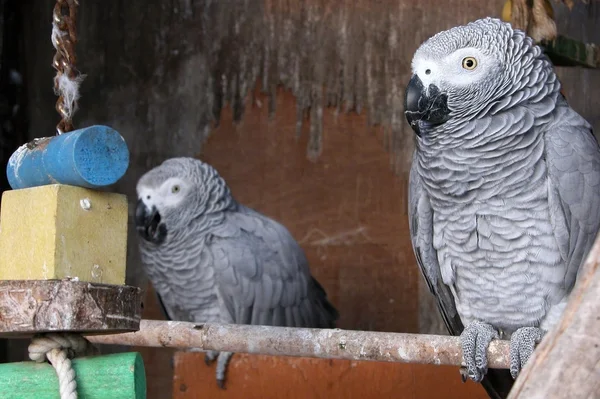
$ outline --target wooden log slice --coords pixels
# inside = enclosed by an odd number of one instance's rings
[[[84,282],[71,280],[10,280],[0,281],[0,337],[30,336],[35,333],[64,331],[101,334],[137,331],[140,327],[142,290],[137,287],[122,285],[112,285]]]

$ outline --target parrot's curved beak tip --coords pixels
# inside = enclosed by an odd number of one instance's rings
[[[138,233],[144,240],[157,244],[161,244],[166,239],[167,231],[165,224],[161,222],[161,216],[157,209],[153,206],[150,210],[141,199],[139,199],[136,206],[135,221],[136,229]]]
[[[426,90],[419,76],[415,74],[411,78],[407,86],[405,93],[405,115],[409,124],[415,133],[421,138],[424,128],[440,125],[447,121],[451,115],[447,105],[447,95],[441,92],[438,87],[432,84]]]

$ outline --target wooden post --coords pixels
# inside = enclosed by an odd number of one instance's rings
[[[509,399],[542,399],[553,398],[584,399],[600,397],[600,366],[600,313],[600,236],[596,241],[589,254],[570,297],[569,302],[558,325],[544,338],[522,371],[510,393]]]
[[[146,383],[144,365],[140,354],[135,352],[74,359],[72,364],[77,376],[77,390],[79,399],[146,399]],[[57,374],[52,366],[46,363],[20,362],[14,363],[0,364],[0,397],[4,399],[59,399]]]

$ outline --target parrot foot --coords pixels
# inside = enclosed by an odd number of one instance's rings
[[[460,337],[464,360],[468,377],[477,382],[481,382],[487,371],[487,350],[491,340],[499,338],[498,332],[489,324],[478,321],[473,321],[464,329]]]
[[[218,352],[217,362],[216,375],[217,384],[220,389],[225,389],[225,380],[227,369],[228,364],[233,354],[232,352]]]
[[[209,366],[216,360],[219,354],[219,352],[215,351],[207,351],[205,354],[204,360],[206,365]]]
[[[536,327],[523,327],[518,329],[512,334],[510,342],[510,372],[513,378],[516,379],[520,371],[525,365],[529,359],[538,343],[540,342],[544,335],[541,329]]]

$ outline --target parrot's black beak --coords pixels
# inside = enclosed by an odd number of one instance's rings
[[[437,86],[430,84],[428,90],[426,90],[420,78],[415,73],[410,80],[406,89],[405,96],[405,115],[411,127],[419,137],[423,134],[423,128],[433,127],[442,124],[448,120],[450,112],[447,105],[447,95],[441,92]]]
[[[154,205],[150,210],[140,198],[137,203],[135,215],[135,222],[136,228],[139,234],[144,240],[157,244],[161,244],[165,240],[167,233],[166,226],[161,221],[161,216]]]

